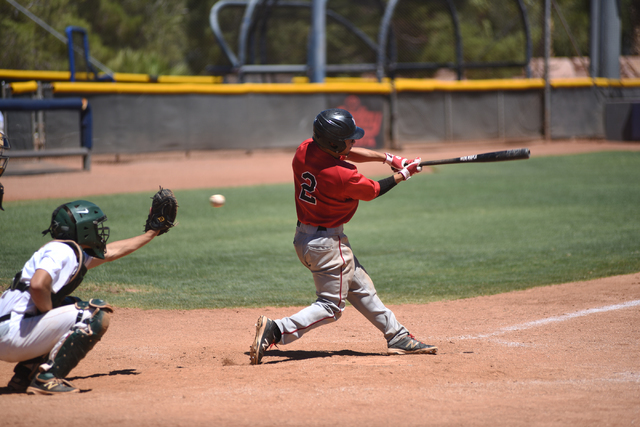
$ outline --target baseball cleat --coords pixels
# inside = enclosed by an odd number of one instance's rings
[[[250,348],[250,364],[255,365],[260,364],[266,350],[280,340],[276,338],[276,334],[279,335],[279,330],[275,322],[263,315],[259,317],[256,326],[256,335],[253,343]]]
[[[80,391],[69,382],[63,379],[56,378],[54,375],[46,372],[38,375],[33,379],[30,385],[27,389],[27,394],[52,395],[63,393],[77,393]]]
[[[30,381],[27,376],[16,373],[11,379],[7,385],[8,391],[15,393],[24,393],[27,389],[30,384]]]
[[[437,354],[437,347],[435,346],[425,344],[415,339],[414,335],[408,334],[399,340],[394,344],[388,346],[387,354]]]
[[[14,369],[14,374],[8,383],[7,387],[11,392],[18,393],[25,393],[33,378],[31,369],[21,362],[16,365]]]
[[[14,374],[6,387],[13,393],[25,393],[34,377],[39,371],[39,365],[46,361],[46,356],[41,356],[25,361],[19,362],[14,368]]]

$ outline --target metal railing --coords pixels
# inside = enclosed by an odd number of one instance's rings
[[[520,15],[520,22],[524,35],[524,49],[525,57],[523,61],[464,62],[464,47],[460,29],[458,14],[453,0],[445,0],[451,19],[455,42],[455,62],[399,62],[395,48],[392,20],[397,6],[402,0],[391,0],[387,3],[379,25],[377,42],[375,42],[349,20],[327,7],[327,0],[314,0],[310,2],[265,0],[221,0],[212,7],[209,18],[212,31],[223,53],[231,64],[231,67],[213,67],[222,72],[236,74],[242,82],[245,74],[253,73],[305,73],[310,76],[312,82],[322,82],[328,73],[354,73],[375,72],[379,81],[386,77],[393,77],[398,70],[434,70],[442,68],[455,70],[458,80],[463,79],[464,69],[519,67],[524,68],[526,78],[532,76],[529,65],[532,55],[532,44],[527,12],[522,0],[513,0],[517,5]],[[274,8],[311,8],[310,40],[307,64],[256,64],[255,51],[255,38],[263,50],[265,43],[267,23],[270,16],[269,11]],[[377,63],[337,64],[327,64],[324,52],[326,44],[326,19],[331,19],[353,34],[375,53]],[[219,21],[219,17],[222,10],[230,7],[244,7],[244,12],[239,31],[237,55],[225,40]]]

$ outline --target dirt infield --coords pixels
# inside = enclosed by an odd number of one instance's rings
[[[339,322],[314,331],[295,343],[268,351],[261,366],[250,366],[248,350],[255,331],[254,324],[260,313],[276,318],[294,313],[301,307],[180,311],[116,309],[106,336],[68,378],[82,390],[81,394],[51,397],[10,394],[0,386],[1,426],[45,425],[65,426],[95,422],[101,425],[152,426],[228,425],[233,426],[438,425],[491,426],[627,426],[640,424],[640,273],[591,281],[556,285],[492,296],[419,305],[391,306],[399,319],[415,336],[439,347],[438,355],[386,356],[384,338],[351,306]],[[182,154],[124,158],[118,163],[107,157],[96,158],[91,172],[2,177],[7,201],[53,197],[77,198],[123,191],[155,191],[160,184],[173,189],[221,187],[290,180],[290,152],[227,152]],[[507,144],[446,144],[405,147],[401,154],[432,159],[518,147]],[[529,142],[532,156],[603,150],[639,150],[640,145],[587,141],[543,143]],[[0,361],[0,384],[9,380],[13,365]],[[381,174],[380,165],[363,165],[362,172]],[[173,176],[159,181],[169,168]]]

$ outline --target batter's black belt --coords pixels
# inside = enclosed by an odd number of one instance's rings
[[[323,226],[318,226],[317,229],[317,231],[327,231],[327,228]],[[301,226],[301,223],[298,219],[297,224],[298,227]]]

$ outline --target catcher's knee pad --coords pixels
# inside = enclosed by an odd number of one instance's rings
[[[86,355],[91,350],[107,331],[110,319],[107,310],[101,309],[92,305],[91,316],[83,321],[86,325],[67,334],[61,341],[61,345],[55,347],[50,355],[50,359],[48,363],[51,367],[45,371],[53,374],[57,378],[65,378],[69,373]]]

